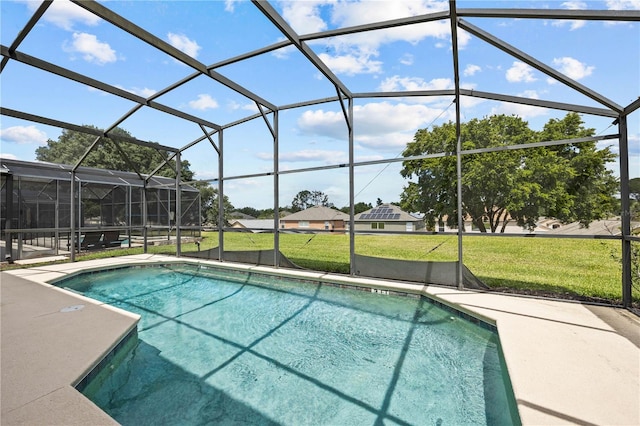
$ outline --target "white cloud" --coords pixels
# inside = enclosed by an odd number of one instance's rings
[[[541,116],[548,115],[548,109],[540,107],[502,102],[498,106],[491,109],[490,115],[498,114],[515,115],[524,119],[528,119]],[[518,96],[531,99],[539,99],[539,95],[537,91],[533,90],[526,90],[523,92],[516,95]]]
[[[290,56],[292,52],[296,52],[298,50],[296,46],[293,45],[289,45],[278,49],[271,52],[272,55],[279,59],[285,59],[289,57]],[[277,41],[283,41],[284,39],[282,38]]]
[[[93,26],[97,25],[102,19],[96,16],[68,0],[57,0],[52,2],[47,11],[43,16],[43,19],[57,26],[69,31],[73,30],[74,23],[78,22],[82,24]],[[40,5],[39,1],[26,0],[25,2],[31,11],[35,11]]]
[[[526,64],[518,61],[514,61],[512,67],[508,69],[506,73],[506,77],[507,81],[512,82],[533,82],[537,80],[533,75],[533,68]]]
[[[551,25],[558,27],[562,27],[569,24],[571,31],[584,27],[586,25],[586,21],[582,20],[555,20]],[[562,3],[561,6],[566,9],[573,10],[584,10],[588,8],[588,6],[585,2],[579,1],[568,1]]]
[[[388,92],[395,91],[417,91],[454,89],[453,81],[449,78],[441,78],[433,79],[428,82],[424,81],[424,79],[417,77],[401,77],[396,75],[387,78],[380,83],[379,88],[380,91]]]
[[[15,126],[0,130],[0,137],[3,141],[21,144],[29,144],[46,145],[48,138],[45,132],[41,131],[32,125],[30,126]]]
[[[554,58],[553,63],[559,71],[571,78],[575,80],[579,80],[592,74],[592,73],[595,68],[594,66],[589,66],[573,58],[569,57],[564,57],[560,58]]]
[[[508,115],[515,115],[525,120],[530,119],[536,117],[543,116],[548,114],[548,110],[544,108],[526,105],[518,104],[506,103],[502,103],[497,107],[491,109],[490,115],[497,115],[501,114]]]
[[[398,150],[402,148],[406,142],[411,140],[416,129],[425,126],[435,119],[442,115],[442,110],[419,104],[414,105],[401,103],[395,104],[387,102],[376,102],[354,107],[354,119],[356,124],[354,130],[354,138],[361,146],[382,149]],[[342,111],[332,111],[316,110],[304,112],[299,118],[297,123],[301,132],[308,135],[313,135],[339,139],[347,139],[347,130]]]
[[[538,92],[534,90],[525,90],[525,91],[517,95],[518,96],[527,98],[532,99],[538,99],[540,98]]]
[[[235,101],[229,101],[227,104],[228,109],[231,110],[244,110],[254,112],[256,113],[260,111],[255,103],[255,102],[243,104],[241,104]]]
[[[126,91],[142,97],[147,98],[157,93],[157,90],[146,88],[139,88],[137,87],[127,88],[117,85],[116,87]]]
[[[306,1],[295,1],[283,3],[282,15],[295,31],[301,34],[315,33],[326,29],[327,25],[320,15],[319,7],[329,3],[328,1],[318,0],[310,0]]]
[[[225,0],[225,11],[230,12],[234,12],[235,8],[235,3],[236,3],[240,0]]]
[[[429,0],[400,0],[340,2],[332,0],[311,0],[307,1],[283,1],[283,16],[296,32],[303,34],[317,32],[329,28],[329,21],[332,27],[341,28],[374,22],[415,16],[448,10],[448,2]],[[415,44],[429,38],[435,39],[438,45],[444,47],[450,46],[450,24],[444,20],[414,25],[404,26],[377,31],[353,34],[311,43],[323,43],[330,54],[326,53],[319,55],[335,73],[351,75],[366,73],[377,73],[382,71],[382,62],[371,59],[379,56],[379,46],[399,41]],[[472,37],[467,33],[460,30],[458,43],[460,48],[464,47]],[[401,64],[413,63],[412,58],[402,57]],[[278,57],[283,58],[287,56],[287,51],[273,53]]]
[[[96,36],[92,34],[75,32],[73,35],[73,40],[71,43],[65,42],[63,46],[64,50],[71,53],[80,53],[85,61],[102,65],[117,61],[116,51],[111,48],[109,44],[98,40]]]
[[[472,76],[476,74],[478,72],[482,71],[481,67],[477,65],[473,64],[468,64],[470,65],[467,65],[463,72],[463,75],[466,76]]]
[[[289,152],[280,152],[279,157],[280,161],[287,162],[321,162],[328,164],[338,163],[342,161],[348,161],[347,151],[314,150],[299,150],[301,151]],[[264,160],[273,160],[273,153],[263,152],[256,154],[257,157]]]
[[[12,154],[11,154],[0,152],[0,158],[3,158],[9,160],[17,160],[18,158],[16,155]]]
[[[201,48],[196,41],[190,39],[186,36],[182,34],[176,34],[169,32],[167,36],[169,43],[174,47],[188,55],[194,58],[196,58]]]
[[[194,109],[201,110],[214,109],[219,107],[218,102],[209,95],[207,94],[199,94],[197,100],[193,100],[188,103],[189,107]]]
[[[640,10],[640,0],[606,0],[607,9],[612,10]]]
[[[353,55],[339,55],[333,56],[322,52],[319,57],[335,74],[345,74],[351,76],[357,74],[365,74],[380,73],[382,70],[382,62],[380,61],[371,60],[369,56],[365,54]]]
[[[404,54],[400,59],[400,63],[404,65],[412,65],[414,62],[414,56],[411,54]]]

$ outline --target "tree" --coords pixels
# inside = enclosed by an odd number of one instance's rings
[[[633,178],[629,180],[629,186],[630,198],[635,199],[635,200],[640,202],[640,178]]]
[[[150,173],[171,154],[168,152],[134,144],[117,138],[121,137],[132,138],[131,134],[122,128],[115,128],[110,133],[109,138],[103,138],[81,164],[83,166],[113,170],[135,172],[131,165],[134,165],[139,173]],[[63,130],[57,141],[49,139],[46,146],[36,148],[36,160],[62,164],[75,165],[77,162],[96,139],[95,135],[69,130]],[[190,169],[190,163],[185,160],[181,160],[181,177],[183,181],[193,181],[193,173]],[[175,177],[175,160],[171,160],[168,165],[162,168],[157,174],[168,177]],[[123,152],[126,159],[121,154],[114,143],[110,138],[115,139]],[[94,126],[83,126],[89,129],[101,130]]]
[[[98,143],[82,163],[82,166],[113,170],[133,172],[137,171],[143,174],[149,174],[171,154],[165,151],[130,143],[125,140],[118,141],[118,137],[132,138],[131,134],[122,128],[116,128],[110,132],[110,137],[115,139],[123,152],[124,158],[112,140],[104,138]],[[36,149],[36,160],[62,164],[75,165],[86,151],[96,139],[95,135],[64,129],[57,141],[49,139],[46,145]],[[213,204],[217,210],[217,191],[207,183],[194,184],[201,192],[201,215],[204,221],[208,221],[211,214],[210,209]],[[181,178],[183,182],[189,182],[194,180],[194,174],[190,169],[190,163],[185,160],[181,160]],[[157,173],[162,176],[175,178],[176,160],[171,160]],[[84,126],[89,129],[100,130],[94,126]],[[134,164],[136,170],[132,169]],[[217,224],[217,219],[213,222]]]
[[[363,202],[359,202],[354,204],[354,214],[358,214],[373,208],[371,204]],[[344,207],[339,210],[344,213],[349,214],[350,213],[350,209],[349,205]]]
[[[320,206],[331,207],[332,205],[328,200],[328,196],[320,191],[313,191],[303,190],[298,193],[294,198],[292,202],[292,209],[294,212],[301,211],[314,206]]]
[[[613,210],[616,181],[611,172],[606,169],[606,163],[616,158],[608,148],[597,150],[595,143],[587,143],[520,149],[508,149],[462,156],[462,215],[470,218],[480,232],[504,232],[507,224],[513,221],[524,228],[533,229],[540,216],[556,217],[564,222],[580,221],[585,227],[592,221],[605,217]],[[449,226],[457,226],[457,179],[456,156],[449,156],[405,161],[401,173],[403,177],[411,179],[401,194],[401,205],[404,210],[424,213],[427,227],[434,229],[436,222],[446,221]],[[563,120],[550,120],[541,132],[530,130],[526,122],[515,116],[496,115],[461,124],[462,150],[513,146],[540,141],[567,139],[593,135],[593,129],[585,129],[579,114],[569,113]],[[419,129],[403,153],[404,157],[428,154],[453,154],[456,150],[456,131],[454,123],[450,122],[429,130]]]
[[[218,226],[219,201],[218,190],[207,183],[198,182],[194,184],[200,191],[201,199],[201,204],[202,218],[203,222]],[[229,225],[230,215],[234,208],[226,195],[223,198],[223,206],[224,212],[223,216],[224,226]]]

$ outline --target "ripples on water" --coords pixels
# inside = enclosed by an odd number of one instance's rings
[[[104,386],[89,397],[122,424],[201,424],[205,423],[292,424],[372,424],[378,421],[402,424],[514,424],[503,378],[496,335],[418,298],[378,295],[360,291],[276,280],[269,285],[257,285],[250,280],[228,281],[218,279],[207,273],[201,276],[195,268],[128,269],[80,276],[64,282],[65,287],[141,315],[138,347],[113,373]]]

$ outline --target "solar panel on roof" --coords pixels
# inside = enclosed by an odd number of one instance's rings
[[[392,219],[398,219],[400,218],[400,214],[397,213],[392,215],[393,216]]]

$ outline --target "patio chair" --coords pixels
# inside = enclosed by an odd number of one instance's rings
[[[102,242],[105,248],[106,247],[120,247],[123,240],[120,239],[120,231],[105,231],[103,235],[103,239]]]
[[[102,235],[102,231],[90,231],[86,232],[80,242],[80,249],[86,250],[97,249],[101,248],[103,246],[101,241]]]

